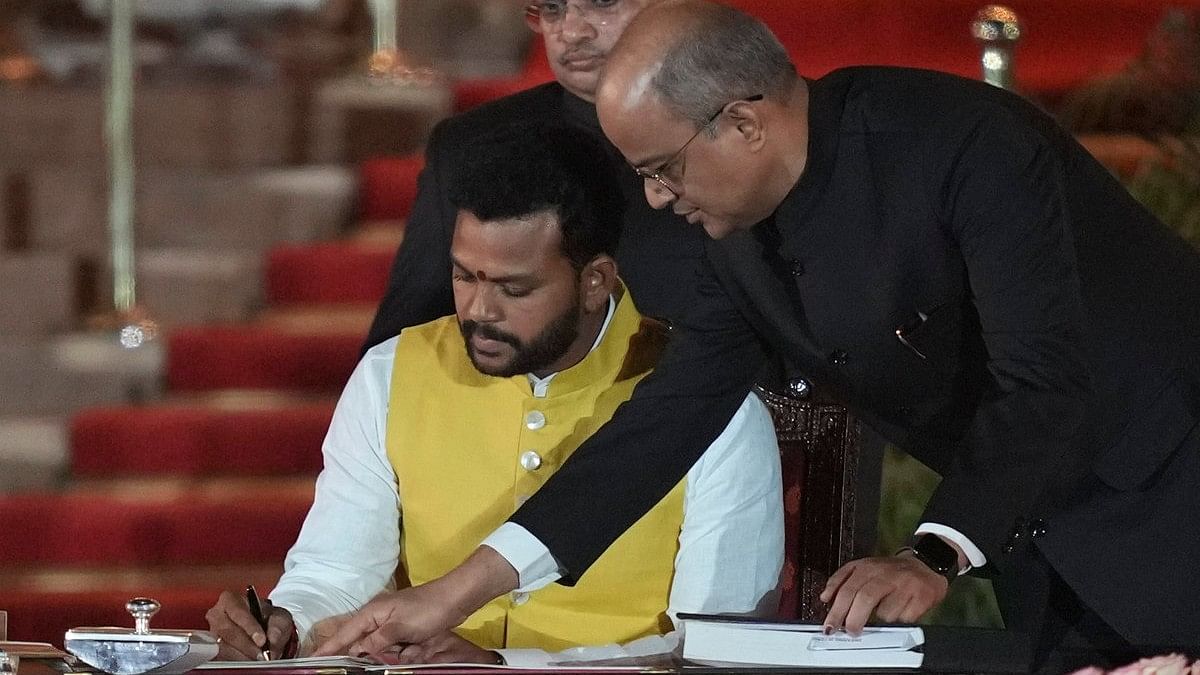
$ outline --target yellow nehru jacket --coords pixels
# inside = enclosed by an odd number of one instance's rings
[[[545,398],[534,398],[527,376],[500,378],[481,375],[470,362],[455,316],[446,317],[402,332],[395,355],[387,425],[387,452],[397,477],[402,506],[401,565],[413,586],[433,580],[459,564],[528,497],[538,490],[588,436],[604,424],[656,362],[667,339],[663,326],[640,316],[627,293],[620,299],[601,343],[577,365],[554,376]],[[555,651],[575,646],[622,642],[672,629],[666,614],[683,514],[683,482],[614,544],[573,588],[554,584],[531,593],[507,595],[484,606],[458,628],[458,633],[485,648],[536,648]]]

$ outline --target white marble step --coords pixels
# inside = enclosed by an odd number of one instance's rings
[[[77,263],[73,256],[65,254],[42,253],[0,254],[0,335],[47,335],[68,330],[75,325]]]
[[[190,249],[177,248],[141,250],[137,253],[138,281],[136,288],[138,303],[146,308],[154,319],[165,326],[185,324],[238,322],[248,320],[261,309],[264,303],[263,284],[263,255],[255,251]],[[107,277],[97,285],[107,293],[111,287],[111,278]]]
[[[66,475],[69,453],[69,437],[67,420],[62,417],[0,417],[0,494],[17,491],[47,489],[60,485]]]
[[[126,350],[119,345],[115,333],[74,333],[56,337],[22,338],[0,338],[0,416],[68,415],[85,406],[110,403],[120,403],[158,398],[162,394],[165,347],[161,340],[148,343],[140,349]]]
[[[332,166],[307,167],[226,173],[207,173],[184,171],[146,171],[139,175],[135,234],[138,247],[262,251],[277,243],[322,240],[336,237],[353,218],[357,197],[357,180],[353,170]],[[104,261],[108,252],[107,197],[104,176],[99,172],[45,169],[29,172],[30,207],[29,240],[33,249],[73,252]]]
[[[296,90],[285,85],[206,85],[188,84],[140,86],[135,94],[134,145],[139,166],[165,166],[222,168],[281,165],[293,155],[294,132],[302,110],[295,103]],[[99,86],[49,86],[0,88],[0,128],[20,131],[7,135],[0,147],[0,166],[32,167],[37,166],[77,167],[84,164],[103,171],[105,160],[103,87]]]
[[[229,250],[185,249],[140,249],[137,254],[138,279],[137,299],[164,325],[218,322],[223,323],[248,320],[263,307],[263,257],[261,253],[239,249]],[[68,254],[40,254],[0,255],[0,336],[46,336],[65,333],[83,325],[77,314],[77,280],[81,272],[77,261]],[[105,266],[94,281],[97,303],[105,308],[111,300],[111,273]]]

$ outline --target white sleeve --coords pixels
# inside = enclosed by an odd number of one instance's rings
[[[934,534],[948,539],[956,544],[962,549],[968,560],[970,566],[959,571],[960,575],[967,573],[973,568],[983,568],[987,563],[986,557],[980,549],[964,535],[951,527],[935,523],[923,523],[915,530],[915,535]]]
[[[679,612],[773,615],[778,609],[778,591],[784,556],[782,481],[778,445],[769,413],[758,398],[750,394],[725,429],[688,474],[685,496],[685,510],[668,609],[673,620]],[[621,659],[643,659],[672,653],[680,643],[678,630],[663,636],[651,636],[623,645],[586,646],[555,653],[529,649],[497,651],[511,666],[532,667],[563,663]]]
[[[324,467],[317,480],[314,501],[298,538],[286,557],[283,576],[269,597],[274,604],[290,610],[303,645],[316,622],[356,610],[379,593],[391,589],[399,557],[400,504],[394,471],[387,457],[385,446],[387,410],[396,337],[371,349],[359,363],[343,391],[323,445]]]
[[[779,448],[770,416],[763,402],[751,393],[718,439],[713,443],[688,475],[684,518],[668,610],[673,620],[678,613],[717,613],[771,616],[778,611],[780,576],[784,560],[784,538],[782,481]]]
[[[514,592],[527,593],[540,589],[558,580],[562,575],[562,571],[558,563],[545,545],[524,527],[516,523],[506,522],[485,539],[481,544],[494,550],[518,572],[518,587]]]

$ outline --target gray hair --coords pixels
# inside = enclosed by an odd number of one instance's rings
[[[796,79],[797,73],[786,50],[775,36],[761,21],[736,9],[721,5],[711,5],[687,31],[678,35],[675,42],[665,51],[662,67],[652,80],[652,88],[670,110],[692,122],[698,130],[724,106],[731,102],[758,95],[769,97],[786,92]]]

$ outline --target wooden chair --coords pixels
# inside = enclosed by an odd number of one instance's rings
[[[801,400],[781,395],[759,388],[757,392],[771,412],[781,451],[784,489],[786,555],[780,611],[780,617],[816,622],[824,619],[826,608],[818,597],[829,576],[854,557],[856,529],[856,481],[861,433],[860,423],[841,405],[809,399]]]

